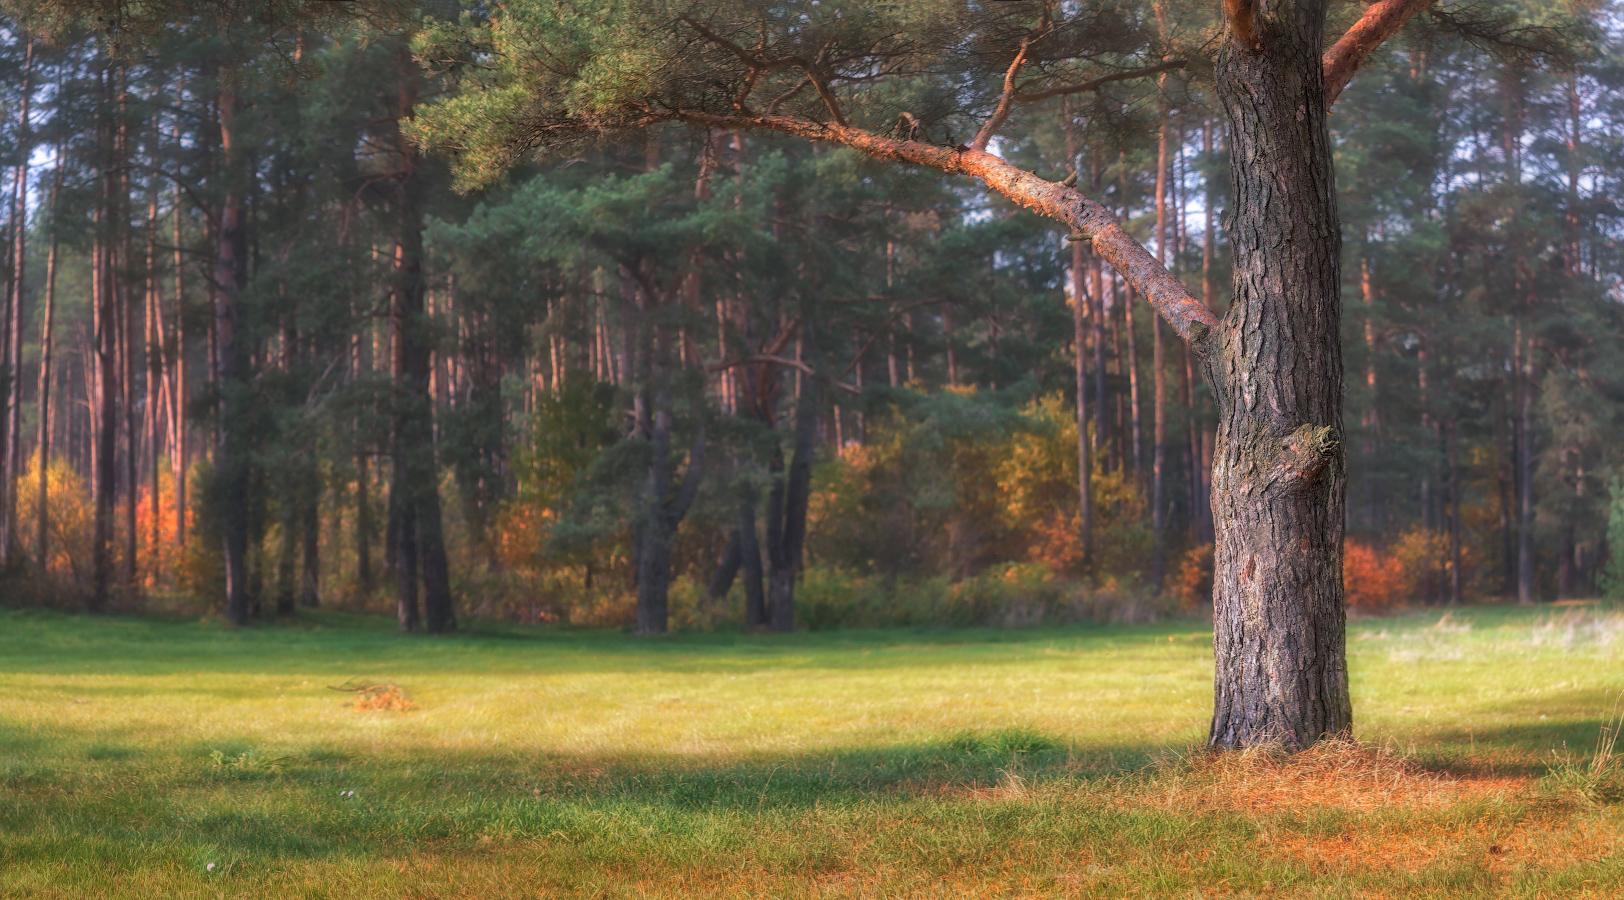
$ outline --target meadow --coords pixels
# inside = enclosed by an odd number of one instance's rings
[[[1329,745],[1291,760],[1260,754],[1213,759],[1200,750],[1210,710],[1211,630],[1193,620],[1135,627],[688,634],[641,640],[619,632],[478,627],[444,638],[399,637],[387,620],[326,612],[278,625],[230,631],[211,621],[72,616],[42,611],[0,611],[0,897],[357,897],[1624,897],[1624,826],[1618,769],[1596,745],[1624,681],[1624,616],[1583,609],[1478,607],[1355,621],[1349,629],[1359,745]],[[394,684],[409,703],[379,702],[329,687]]]

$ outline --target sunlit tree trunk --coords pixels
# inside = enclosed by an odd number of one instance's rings
[[[49,239],[41,330],[41,350],[38,395],[39,409],[38,470],[35,556],[36,568],[43,575],[49,572],[49,540],[50,508],[48,488],[53,418],[55,414],[51,404],[51,387],[54,340],[55,295],[59,241],[56,214],[63,173],[62,149],[59,142],[55,153],[56,165],[46,212]]]
[[[1078,545],[1081,564],[1086,568],[1090,562],[1092,545],[1092,523],[1090,437],[1088,431],[1088,386],[1087,370],[1090,299],[1088,288],[1088,275],[1092,268],[1089,253],[1083,241],[1073,241],[1070,246],[1071,260],[1073,331],[1073,353],[1075,370],[1079,513],[1078,526]],[[1074,167],[1079,166],[1076,126],[1069,101],[1064,106],[1068,159]],[[1080,168],[1073,171],[1080,176]]]
[[[26,292],[27,230],[27,189],[32,140],[29,111],[32,91],[33,39],[25,35],[26,47],[19,108],[19,129],[20,157],[16,172],[16,196],[11,219],[14,227],[11,301],[9,305],[10,321],[6,371],[8,398],[4,470],[6,479],[0,497],[4,504],[3,521],[0,525],[0,549],[7,564],[18,562],[21,547],[17,525],[17,492],[22,476],[22,370],[24,297]]]
[[[1296,748],[1351,731],[1341,570],[1345,491],[1341,409],[1343,373],[1340,349],[1340,233],[1321,57],[1325,10],[1321,3],[1243,5],[1248,17],[1219,53],[1215,79],[1228,124],[1233,201],[1229,228],[1235,263],[1233,306],[1212,338],[1204,363],[1221,411],[1214,463],[1215,575],[1215,706],[1209,742],[1220,749],[1267,744]]]

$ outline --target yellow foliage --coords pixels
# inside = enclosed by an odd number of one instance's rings
[[[1003,499],[1000,515],[1009,530],[1022,536],[1024,558],[1067,571],[1077,571],[1081,565],[1078,476],[1078,433],[1074,410],[1059,393],[1045,395],[1031,402],[1023,411],[1035,428],[1012,436],[995,473],[999,496]],[[1121,472],[1104,473],[1097,453],[1091,461],[1091,507],[1097,571],[1108,571],[1140,558],[1149,545],[1144,531],[1145,501],[1137,487]]]
[[[88,589],[91,576],[91,554],[93,539],[94,509],[87,480],[67,462],[59,458],[52,461],[46,469],[46,500],[48,515],[47,537],[48,557],[45,574],[54,581],[81,590]],[[20,538],[27,559],[38,558],[37,524],[40,506],[39,474],[38,459],[36,454],[18,487],[17,500]]]

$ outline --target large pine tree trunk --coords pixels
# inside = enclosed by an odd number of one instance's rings
[[[1233,194],[1229,231],[1235,256],[1234,305],[1210,340],[1204,364],[1220,405],[1213,491],[1216,537],[1215,586],[1215,707],[1209,743],[1224,749],[1261,745],[1300,749],[1325,736],[1350,733],[1352,720],[1347,678],[1342,580],[1345,481],[1341,411],[1343,370],[1340,352],[1340,232],[1321,66],[1324,8],[1269,4],[1255,10],[1255,41],[1230,41],[1219,55],[1216,80],[1229,125]]]

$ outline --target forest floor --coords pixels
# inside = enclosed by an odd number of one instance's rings
[[[387,620],[326,613],[234,632],[209,621],[99,618],[0,609],[0,897],[510,898],[559,897],[1624,897],[1624,816],[1617,763],[1591,773],[1599,733],[1624,682],[1624,617],[1576,609],[1477,607],[1448,614],[1424,611],[1351,623],[1351,675],[1360,745],[1330,746],[1290,760],[1254,755],[1213,759],[1199,750],[1210,712],[1211,630],[1196,623],[992,631],[856,631],[790,635],[696,634],[642,640],[620,633],[479,626],[446,638],[398,637]],[[346,686],[397,685],[365,694],[329,690]]]

